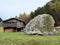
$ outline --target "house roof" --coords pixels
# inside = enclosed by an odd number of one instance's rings
[[[3,21],[3,22],[8,21],[14,19],[19,21],[23,21],[24,23],[24,20],[15,18],[10,18],[8,19]]]
[[[9,19],[2,21],[4,22],[14,19],[19,21],[25,23],[25,21],[21,19],[13,18],[9,18]]]

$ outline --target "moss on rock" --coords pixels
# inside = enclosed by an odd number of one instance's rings
[[[43,15],[39,15],[37,16],[33,19],[26,25],[25,30],[26,34],[34,34],[32,33],[41,34],[46,35],[50,35],[50,32],[54,34],[51,35],[54,35],[56,33],[53,33],[54,31],[55,30],[54,25],[55,22],[52,16],[48,14],[41,14]],[[38,33],[38,32],[39,32],[40,33]]]

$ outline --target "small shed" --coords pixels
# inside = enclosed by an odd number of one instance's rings
[[[23,31],[23,30],[25,26],[25,22],[23,20],[15,18],[9,18],[11,19],[4,20],[3,23],[4,32],[19,32]]]

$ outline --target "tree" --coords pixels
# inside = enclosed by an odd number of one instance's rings
[[[0,18],[0,23],[2,20],[0,16]]]
[[[26,24],[30,21],[30,15],[25,13],[21,14],[19,14],[19,19],[20,19],[24,20]]]
[[[35,15],[33,11],[30,13],[30,15],[31,19],[35,17]]]
[[[0,16],[0,28],[2,25],[2,20]]]
[[[60,23],[59,24],[57,23],[60,22],[60,0],[51,0],[51,1],[47,3],[44,7],[39,7],[33,12],[31,13],[33,14],[30,14],[33,19],[34,17],[40,14],[46,13],[52,15],[55,20],[55,21],[58,26]]]

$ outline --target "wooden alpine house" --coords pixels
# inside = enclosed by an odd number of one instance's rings
[[[22,20],[15,18],[11,18],[3,21],[4,32],[19,32],[23,31],[25,26],[25,22]]]

